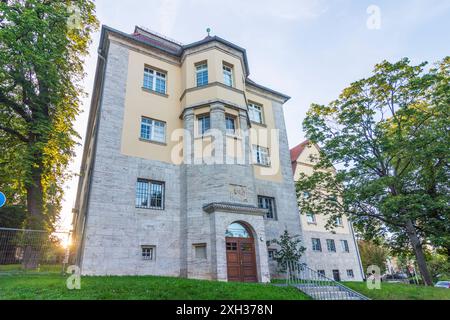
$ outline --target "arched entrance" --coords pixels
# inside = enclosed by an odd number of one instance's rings
[[[253,282],[258,282],[256,265],[255,244],[251,231],[246,226],[238,222],[234,222],[228,226],[225,236],[226,244],[227,269],[228,281]]]

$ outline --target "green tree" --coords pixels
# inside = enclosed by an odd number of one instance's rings
[[[361,261],[363,269],[366,273],[368,266],[375,265],[379,267],[382,274],[386,271],[386,261],[388,257],[389,251],[388,249],[371,241],[358,240],[358,246],[360,253]]]
[[[353,83],[343,91],[339,98],[326,106],[313,104],[303,124],[309,140],[321,146],[321,155],[312,176],[302,175],[297,186],[298,192],[309,191],[311,196],[307,198],[300,197],[299,203],[303,212],[318,212],[330,216],[330,224],[338,216],[347,214],[366,238],[384,237],[408,250],[413,250],[425,284],[433,285],[427,266],[423,248],[427,241],[441,241],[441,245],[447,245],[448,233],[450,222],[448,211],[449,195],[448,191],[449,153],[448,115],[450,106],[448,99],[449,59],[445,58],[437,68],[424,73],[425,63],[413,67],[407,58],[395,63],[384,61],[376,66],[372,76]],[[337,168],[336,174],[327,169],[333,166]]]
[[[296,235],[291,235],[286,229],[279,239],[274,239],[270,242],[279,246],[279,248],[276,252],[274,256],[275,261],[277,261],[280,271],[281,272],[285,272],[287,268],[287,263],[294,263],[299,261],[302,255],[306,248],[301,245],[301,239]]]
[[[26,218],[23,223],[24,227],[39,229],[53,227],[59,210],[62,197],[62,185],[67,177],[66,168],[73,155],[73,151],[78,135],[74,128],[73,123],[79,112],[80,99],[83,93],[81,82],[84,75],[83,66],[83,59],[87,55],[91,32],[98,27],[93,1],[85,0],[2,0],[0,4],[0,147],[0,188],[6,190],[9,205],[26,207]]]

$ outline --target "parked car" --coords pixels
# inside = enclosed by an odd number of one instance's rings
[[[445,288],[450,289],[450,281],[438,281],[434,286],[434,287]]]
[[[409,280],[407,275],[403,273],[398,273],[394,274],[387,274],[382,277],[382,281],[392,283],[402,283],[409,284]]]

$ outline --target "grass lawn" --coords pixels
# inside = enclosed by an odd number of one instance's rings
[[[369,290],[367,287],[365,282],[343,282],[343,284],[352,289],[363,294],[373,300],[450,300],[450,289],[429,287],[395,283],[381,283],[381,290]]]
[[[11,276],[0,276],[0,299],[30,299],[37,300],[74,299],[123,299],[174,300],[178,299],[183,300],[197,299],[202,300],[239,300],[243,299],[256,300],[306,300],[309,298],[293,287],[278,287],[268,284],[234,283],[166,277],[142,276],[81,277],[81,290],[70,290],[66,288],[66,277],[59,275],[36,275],[24,274]]]

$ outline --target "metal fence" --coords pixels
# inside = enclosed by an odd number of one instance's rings
[[[287,267],[286,274],[286,284],[297,288],[314,299],[317,300],[370,300],[367,297],[316,271],[310,268],[304,263],[290,261],[286,263]]]
[[[70,252],[70,232],[66,232],[58,231],[52,232],[37,230],[2,228],[0,226],[0,275],[20,273],[58,273],[63,272],[68,261]]]

